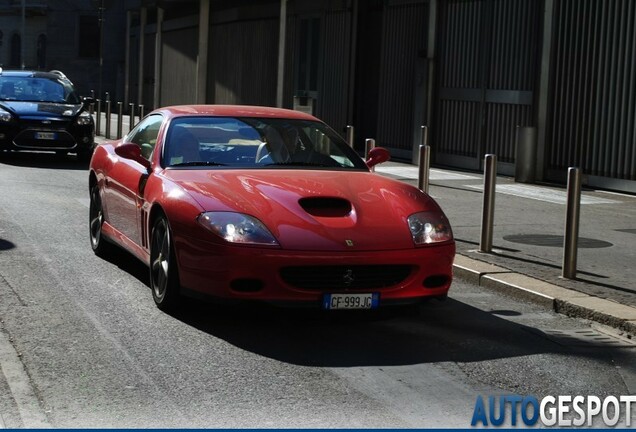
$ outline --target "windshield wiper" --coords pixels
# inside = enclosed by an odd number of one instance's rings
[[[227,166],[227,164],[215,162],[207,161],[189,161],[191,162],[186,162],[178,163],[170,165],[170,167],[187,166]]]
[[[337,167],[341,167],[341,165],[331,165],[318,163],[306,162],[281,162],[277,163],[270,163],[262,165],[264,166],[297,166],[320,167],[328,167],[332,168]]]

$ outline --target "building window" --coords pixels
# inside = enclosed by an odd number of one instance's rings
[[[79,48],[78,56],[81,58],[99,58],[99,24],[97,16],[84,15],[79,17],[79,42],[78,44]]]
[[[36,52],[37,60],[37,68],[42,70],[46,68],[46,44],[47,40],[46,35],[42,34],[38,35]]]
[[[11,39],[10,56],[10,66],[16,68],[20,67],[21,61],[21,38],[19,34],[13,34]]]

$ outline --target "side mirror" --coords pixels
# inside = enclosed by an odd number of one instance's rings
[[[384,148],[380,147],[376,147],[371,149],[369,153],[368,158],[365,162],[368,167],[371,168],[374,166],[387,161],[390,159],[390,155],[389,151]]]
[[[146,168],[146,170],[150,170],[151,166],[150,161],[146,159],[142,156],[140,147],[138,145],[131,143],[123,143],[115,148],[115,153],[119,156],[126,159],[132,160],[140,164]]]
[[[95,99],[93,97],[87,96],[88,97],[83,97],[82,100],[83,104],[87,106],[91,104],[95,103]]]

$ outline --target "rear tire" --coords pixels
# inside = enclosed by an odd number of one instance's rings
[[[150,254],[150,283],[152,291],[153,299],[158,308],[166,312],[174,310],[180,301],[180,288],[178,272],[174,250],[173,239],[168,222],[165,216],[161,215],[155,221],[152,228]]]
[[[91,246],[95,254],[101,257],[105,257],[112,252],[112,245],[103,236],[102,229],[104,221],[103,206],[102,208],[101,198],[98,185],[94,185],[90,190],[89,221],[89,230]]]

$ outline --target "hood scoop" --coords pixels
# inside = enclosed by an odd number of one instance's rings
[[[311,197],[299,199],[300,206],[310,215],[319,218],[339,218],[351,216],[352,210],[352,206],[349,201],[341,198],[327,197]]]

